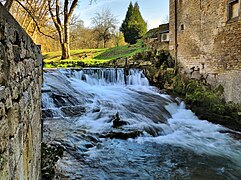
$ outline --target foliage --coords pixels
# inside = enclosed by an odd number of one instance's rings
[[[138,38],[139,40],[142,36],[143,37],[147,30],[147,24],[142,17],[140,12],[138,3],[136,2],[133,8],[132,2],[130,2],[126,15],[125,19],[122,24],[120,30],[124,35],[125,41],[131,44],[135,44],[137,41]]]
[[[44,0],[40,1],[36,0],[28,0],[24,1],[20,0],[18,1],[14,1],[10,11],[13,16],[31,37],[34,40],[35,44],[41,44],[41,52],[47,52],[60,51],[64,44],[60,42],[59,35],[61,30],[62,42],[68,39],[68,36],[64,35],[64,31],[69,32],[69,42],[67,40],[65,43],[66,47],[70,46],[70,49],[77,49],[86,48],[88,49],[93,48],[112,47],[116,45],[124,45],[123,34],[114,32],[111,29],[111,37],[109,33],[105,35],[107,42],[103,46],[103,40],[100,42],[98,42],[98,33],[96,32],[94,27],[85,27],[83,21],[81,20],[73,13],[69,19],[69,31],[67,26],[65,26],[64,16],[64,11],[65,1],[59,1],[59,22],[59,33],[57,30],[55,25],[50,17],[51,15],[48,4],[49,0]],[[51,9],[54,16],[57,21],[57,5],[53,0],[51,0]],[[70,13],[70,6],[73,1],[68,1],[69,3],[68,8]],[[90,0],[90,4],[92,1]]]
[[[220,84],[217,88],[212,88],[204,83],[197,80],[188,80],[184,77],[179,74],[175,76],[174,81],[173,92],[176,94],[184,96],[186,103],[189,104],[192,109],[193,110],[199,114],[201,113],[202,118],[209,119],[209,120],[214,119],[213,122],[217,122],[216,121],[223,123],[229,123],[226,121],[232,121],[231,124],[235,122],[241,125],[241,122],[238,114],[241,110],[241,106],[230,103],[226,103],[224,100],[223,96],[224,90],[222,86]],[[204,109],[207,112],[203,112]],[[214,116],[218,116],[215,119]],[[221,118],[223,121],[221,122]],[[219,120],[216,119],[218,118]]]
[[[50,37],[52,37],[52,33],[50,36],[48,32],[49,28],[48,23],[50,22],[49,19],[48,15],[47,0],[39,1],[30,0],[22,1],[24,0],[20,0],[16,1],[13,1],[13,3],[11,6],[10,12],[19,23],[32,38],[35,42],[36,41],[38,36],[43,35]]]
[[[154,66],[158,69],[161,68],[161,69],[165,69],[174,67],[174,62],[170,55],[169,51],[161,50],[160,51],[154,50],[148,50],[137,53],[133,57],[134,59],[139,60],[149,60],[153,61]]]
[[[122,46],[126,45],[124,37],[124,34],[121,32],[117,32],[115,33],[114,42],[115,42],[114,45],[117,46]]]
[[[200,104],[212,110],[213,110],[219,114],[224,114],[225,112],[225,110],[224,106],[221,105],[224,104],[224,100],[220,98],[222,94],[221,92],[214,90],[212,90],[207,86],[206,85],[195,80],[191,80],[186,86],[186,99],[188,103],[193,104]]]

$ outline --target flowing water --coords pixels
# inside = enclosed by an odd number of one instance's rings
[[[241,141],[236,140],[224,132],[228,130],[224,127],[200,120],[189,110],[185,108],[185,104],[178,99],[174,99],[166,94],[161,94],[155,87],[149,86],[148,81],[141,70],[134,69],[125,74],[124,69],[97,69],[69,70],[55,70],[44,73],[44,81],[42,101],[43,105],[44,129],[44,141],[60,145],[65,149],[63,158],[58,161],[56,167],[56,179],[128,179],[234,179],[241,179]]]

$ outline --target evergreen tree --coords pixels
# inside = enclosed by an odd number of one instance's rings
[[[133,8],[132,2],[131,1],[127,11],[125,19],[122,24],[120,30],[121,31],[122,31],[124,35],[125,41],[131,44],[135,44],[137,41],[137,39],[140,39],[146,33],[147,29],[147,24],[142,17],[140,12],[138,3],[136,2]]]

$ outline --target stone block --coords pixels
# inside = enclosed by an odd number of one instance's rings
[[[8,138],[8,126],[7,119],[4,117],[0,117],[0,154],[1,154],[5,151],[7,150]]]
[[[13,136],[16,135],[19,124],[19,118],[20,120],[19,111],[19,107],[18,103],[15,102],[15,104],[14,102],[12,108],[8,110],[7,115],[9,130],[9,134]]]
[[[12,107],[12,101],[11,92],[8,87],[7,89],[6,87],[5,91],[5,95],[6,97],[5,106],[8,110],[9,109]]]
[[[199,80],[201,77],[201,75],[199,71],[194,71],[191,75],[191,79],[195,79]]]
[[[0,117],[4,116],[5,114],[5,106],[1,101],[0,103]]]
[[[18,86],[14,86],[12,90],[12,98],[13,100],[17,100],[19,97],[21,93],[21,91]]]
[[[0,41],[1,41],[5,40],[6,36],[5,38],[5,34],[4,31],[5,33],[5,28],[4,24],[0,24]]]
[[[14,61],[19,62],[21,59],[20,55],[21,57],[20,52],[21,50],[19,46],[17,45],[12,45],[13,47]]]
[[[5,86],[0,86],[0,100],[6,99],[5,98]]]

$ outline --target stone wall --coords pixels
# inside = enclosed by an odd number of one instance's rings
[[[240,76],[241,62],[241,15],[234,19],[229,19],[229,15],[228,0],[219,0],[221,1],[211,0],[204,1],[196,0],[191,1],[185,0],[180,0],[176,1],[176,8],[175,5],[175,0],[170,0],[170,41],[169,48],[173,57],[177,57],[177,61],[182,68],[183,72],[187,74],[190,78],[203,79],[208,83],[215,86],[220,84],[224,85],[226,101],[241,102],[241,99],[237,100],[235,96],[241,96],[241,93],[234,85],[232,90],[225,82],[227,79],[234,81],[233,73],[238,73],[237,76]],[[239,5],[241,9],[241,4],[239,1]]]
[[[41,95],[42,73],[42,57],[39,49],[25,32],[9,13],[5,9],[0,2],[0,179],[15,179],[13,180],[22,179],[40,179],[41,159]]]

